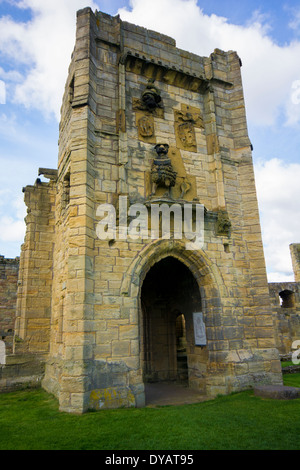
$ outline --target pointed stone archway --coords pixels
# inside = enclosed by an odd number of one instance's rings
[[[185,249],[185,244],[180,240],[158,240],[146,246],[135,259],[128,270],[122,286],[122,295],[127,299],[125,304],[129,304],[131,300],[135,299],[135,309],[131,309],[131,316],[132,322],[136,322],[139,330],[139,339],[140,385],[135,384],[132,388],[141,392],[141,387],[150,382],[166,382],[180,383],[180,374],[178,362],[176,339],[176,320],[183,315],[186,329],[186,349],[187,375],[185,379],[185,386],[198,393],[206,395],[207,368],[209,351],[209,339],[213,334],[214,326],[219,323],[221,315],[221,294],[226,296],[226,290],[218,269],[211,263],[202,250],[190,252]],[[196,346],[194,341],[193,312],[202,311],[207,328],[208,341],[207,346],[203,347]],[[165,293],[165,300],[160,299]]]
[[[143,359],[143,370],[144,382],[172,382],[188,384],[189,380],[189,371],[192,376],[192,360],[188,360],[192,352],[194,343],[193,324],[193,312],[198,312],[202,310],[200,292],[197,283],[190,270],[180,261],[169,255],[155,264],[148,272],[143,282],[141,293],[142,316],[141,321],[142,328],[141,355]]]

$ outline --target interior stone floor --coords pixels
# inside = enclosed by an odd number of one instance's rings
[[[146,402],[146,406],[180,405],[196,403],[207,401],[209,398],[195,390],[191,389],[184,385],[172,383],[146,383],[145,386]]]

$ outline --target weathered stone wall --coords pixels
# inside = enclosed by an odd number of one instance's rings
[[[29,388],[37,388],[41,386],[41,382],[44,374],[44,362],[33,354],[7,354],[5,365],[0,366],[0,393],[4,393]]]
[[[15,352],[28,352],[47,359],[43,387],[58,397],[62,411],[82,412],[91,407],[96,409],[123,406],[143,406],[145,402],[144,382],[147,378],[146,363],[151,364],[160,377],[176,377],[175,338],[175,321],[178,314],[184,315],[187,327],[188,385],[210,396],[248,388],[259,382],[280,384],[282,380],[263,252],[250,143],[248,135],[239,58],[235,52],[215,50],[209,57],[200,57],[177,48],[174,39],[87,8],[78,12],[76,39],[61,109],[58,170],[39,169],[50,181],[24,188],[28,213],[26,218],[27,230],[20,260],[20,282],[18,293]],[[148,208],[151,203],[178,202],[180,209],[185,202],[205,205],[204,243],[201,249],[186,250],[187,239],[176,239],[173,229],[170,239],[150,237],[151,224],[143,237],[127,237],[118,232],[101,239],[98,225],[105,214],[98,209],[103,204],[113,205],[118,222],[123,215],[122,200],[129,206],[138,201]],[[180,299],[186,294],[182,283],[175,297],[171,298],[172,312],[153,294],[153,300],[161,302],[152,309],[151,291],[144,299],[141,291],[152,267],[165,260],[170,270],[170,259],[175,260],[189,270],[195,280],[197,305],[190,299]],[[176,173],[174,184],[166,196],[166,187],[154,188],[152,166],[156,157],[155,144],[167,144],[172,168]],[[207,342],[202,348],[193,342],[192,312],[202,306]],[[159,106],[148,108],[143,100],[145,90],[155,87],[161,100]],[[157,340],[158,324],[164,325],[164,334]],[[160,364],[158,357],[162,351],[169,351]],[[133,220],[125,214],[126,224]]]
[[[25,202],[27,206],[27,215],[25,219],[27,229],[24,243],[21,248],[16,316],[16,324],[15,353],[31,353],[43,355],[49,351],[49,343],[50,329],[53,265],[53,250],[55,227],[54,212],[56,192],[55,181],[55,170],[50,170],[49,174],[41,168],[40,172],[51,178],[49,183],[43,183],[38,178],[34,186],[28,186],[23,189]]]
[[[90,9],[78,14],[78,20],[76,44],[71,63],[63,101],[59,143],[58,190],[56,209],[56,241],[54,249],[52,324],[50,354],[47,364],[47,372],[43,383],[44,387],[59,396],[62,409],[84,409],[83,402],[90,378],[90,363],[92,356],[92,345],[94,341],[95,331],[91,331],[94,303],[99,301],[102,295],[94,290],[94,225],[95,221],[94,196],[95,177],[93,148],[88,138],[90,122],[90,110],[88,103],[93,107],[91,92],[92,83],[88,83],[93,64],[91,57],[90,48],[95,48],[94,41],[91,41],[89,23]],[[63,191],[67,181],[69,181],[68,195]],[[69,402],[72,395],[72,404]]]
[[[295,277],[295,282],[300,282],[300,244],[295,243],[290,245],[290,249],[292,261],[293,269]]]
[[[278,351],[284,355],[299,334],[298,245],[291,246],[296,283],[268,285],[263,250],[250,143],[248,135],[239,56],[235,52],[215,50],[209,57],[200,57],[177,48],[174,39],[87,8],[78,12],[76,38],[62,104],[59,143],[58,170],[40,169],[39,173],[50,181],[23,188],[28,211],[26,221],[27,229],[20,260],[14,355],[5,356],[5,365],[0,370],[0,389],[8,390],[28,384],[40,385],[58,397],[61,410],[73,412],[124,406],[143,406],[145,402],[144,383],[148,380],[176,380],[181,372],[177,361],[176,318],[183,317],[186,325],[185,348],[188,385],[209,396],[246,389],[258,383],[281,384],[282,378]],[[124,236],[122,231],[108,233],[104,240],[99,234],[99,223],[105,215],[104,204],[114,208],[117,223],[130,224],[136,214],[126,214],[127,209],[137,202],[147,208],[164,202],[168,210],[175,201],[181,210],[186,202],[205,205],[203,246],[187,250],[187,238],[177,239],[173,226],[169,237],[151,237],[152,221],[146,212],[147,228],[141,237]],[[164,144],[171,165],[174,185],[157,187],[153,183],[153,166],[157,157],[155,144]],[[205,345],[195,344],[193,313],[202,310],[206,337]],[[153,90],[159,105],[150,108],[143,99],[145,91]]]
[[[299,282],[285,282],[283,283],[269,283],[270,296],[273,312],[275,327],[276,344],[280,354],[284,356],[290,355],[292,352],[292,343],[300,339],[300,307]]]
[[[95,14],[88,8],[78,12],[76,43],[72,58],[62,107],[56,205],[56,228],[53,263],[52,322],[49,357],[43,387],[59,396],[61,410],[78,411],[91,407],[139,406],[144,404],[144,352],[141,342],[146,320],[141,307],[141,289],[147,273],[154,264],[167,257],[174,257],[190,269],[196,280],[201,296],[208,343],[205,352],[190,344],[190,385],[209,395],[243,389],[258,381],[281,382],[281,374],[274,336],[274,322],[270,303],[261,236],[251,153],[251,145],[248,137],[239,58],[236,53],[217,50],[209,57],[200,57],[177,48],[173,39],[100,13]],[[151,194],[151,168],[157,143],[169,144],[169,156],[177,172],[176,183],[172,190],[173,199],[200,202],[206,207],[204,248],[195,252],[186,250],[184,240],[131,239],[114,236],[106,240],[99,239],[96,232],[101,216],[97,209],[101,203],[113,204],[119,216],[119,196],[126,196],[129,204],[149,201]],[[145,109],[141,98],[150,78],[161,95],[162,105],[154,110]],[[156,194],[159,201],[163,200],[164,189],[160,188]]]
[[[44,371],[44,364],[35,355],[13,354],[14,346],[13,342],[14,338],[16,315],[17,293],[19,269],[19,258],[13,259],[7,259],[2,256],[0,258],[0,393],[14,391],[26,387],[35,387],[40,386]]]
[[[8,259],[0,255],[0,340],[4,341],[5,343],[6,354],[11,353],[13,348],[13,338],[15,325],[17,294],[17,288],[19,265],[19,258],[12,259]]]

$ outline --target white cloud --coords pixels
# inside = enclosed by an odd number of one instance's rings
[[[164,33],[176,39],[178,47],[195,53],[201,56],[209,56],[215,48],[237,51],[243,62],[242,72],[248,120],[257,125],[271,126],[283,115],[286,126],[300,125],[300,92],[297,87],[300,82],[300,41],[296,40],[280,47],[269,35],[268,18],[255,10],[246,25],[233,25],[226,18],[213,15],[205,15],[195,0],[131,0],[131,10],[119,9],[121,19]],[[14,67],[11,71],[0,67],[0,78],[8,83],[9,97],[14,93],[14,100],[30,108],[36,108],[47,114],[54,114],[58,120],[62,96],[71,55],[75,42],[76,10],[89,6],[102,9],[100,0],[29,0],[13,1],[20,8],[31,8],[32,20],[23,23],[17,22],[8,17],[0,17],[0,51]],[[266,259],[271,279],[289,277],[292,270],[288,244],[300,241],[295,238],[300,232],[297,201],[299,201],[299,165],[286,164],[280,160],[272,160],[257,165],[255,169]],[[21,133],[13,116],[2,114],[0,118],[0,131],[26,142],[26,128]],[[9,238],[9,233],[22,233],[21,219],[17,217],[8,218],[0,215],[0,221],[3,228],[2,237]],[[290,26],[297,29],[300,16],[296,16]]]
[[[293,274],[287,275],[281,272],[270,272],[272,273],[268,273],[268,282],[293,282],[295,281],[294,276]]]
[[[285,7],[291,11],[293,18],[290,22],[288,26],[296,32],[296,33],[299,32],[300,26],[300,9],[295,8],[291,8]]]
[[[24,105],[29,108],[35,108],[41,110],[46,115],[54,114],[59,120],[59,112],[68,68],[75,42],[76,11],[89,5],[94,9],[98,7],[93,1],[83,0],[53,0],[49,1],[31,0],[22,0],[14,4],[20,8],[30,8],[33,16],[31,21],[20,23],[14,21],[8,16],[0,18],[0,50],[3,55],[9,57],[18,66],[26,64],[28,71],[22,82],[17,84],[15,88],[15,101]]]
[[[22,81],[22,75],[17,71],[10,71],[6,72],[1,66],[0,69],[0,78],[1,78],[5,80],[9,80],[14,82],[18,82]]]
[[[258,163],[255,167],[255,173],[256,185],[259,203],[261,223],[264,243],[264,248],[267,265],[269,269],[269,279],[281,281],[287,277],[292,281],[294,277],[289,274],[292,272],[292,266],[289,248],[289,244],[300,242],[294,237],[300,234],[299,202],[300,198],[300,164],[288,164],[281,160],[277,159],[273,159],[268,161]]]
[[[292,86],[295,81],[300,79],[300,63],[297,59],[300,54],[300,41],[295,41],[289,45],[279,46],[268,36],[269,28],[266,15],[254,10],[252,17],[244,26],[231,24],[226,18],[213,15],[205,15],[195,0],[131,0],[131,11],[124,8],[119,10],[122,19],[166,34],[176,39],[178,47],[182,48],[203,56],[208,56],[217,47],[224,50],[237,50],[243,62],[242,72],[246,99],[248,119],[258,124],[269,125],[274,123],[284,109],[287,125],[294,125],[300,121],[300,104],[292,103],[293,91]],[[0,19],[0,52],[9,57],[18,65],[26,65],[27,73],[22,82],[15,85],[15,100],[23,105],[41,110],[46,114],[54,113],[59,120],[59,112],[71,54],[75,41],[76,10],[89,6],[94,10],[101,7],[101,2],[90,0],[23,0],[14,3],[20,8],[30,8],[33,16],[32,20],[25,23],[19,23],[6,16]]]
[[[0,208],[0,241],[9,243],[16,242],[22,243],[24,239],[25,233],[25,225],[24,218],[26,214],[26,207],[24,203],[22,195],[17,196],[13,195],[11,190],[6,189],[0,192],[1,201]]]
[[[0,104],[5,104],[6,102],[6,89],[5,82],[1,80],[0,81]]]
[[[300,76],[299,79],[293,81],[291,86],[289,99],[288,99],[286,107],[287,114],[287,118],[286,125],[291,126],[297,125],[300,120]]]
[[[9,217],[0,217],[0,241],[5,242],[14,242],[16,241],[22,243],[25,235],[25,225],[24,221],[19,220],[15,220]]]

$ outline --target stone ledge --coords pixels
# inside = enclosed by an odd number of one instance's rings
[[[291,399],[300,398],[300,388],[294,387],[275,385],[264,385],[266,386],[262,386],[254,387],[254,394],[255,396],[259,396],[264,398],[281,399]]]
[[[45,364],[43,359],[36,356],[28,354],[21,355],[15,354],[17,355],[6,355],[6,365],[0,366],[0,393],[5,393],[26,388],[35,388],[41,386],[41,381],[44,375]]]
[[[41,388],[41,384],[42,376],[36,376],[31,376],[19,377],[7,379],[0,379],[0,393],[7,393],[27,389]]]
[[[282,368],[282,372],[283,374],[298,373],[300,372],[300,365],[296,365],[292,366],[287,366]]]

